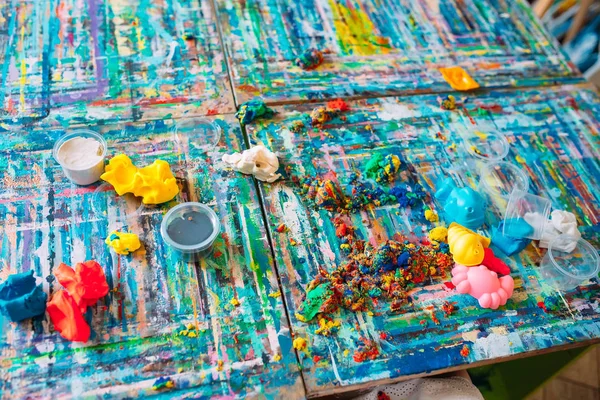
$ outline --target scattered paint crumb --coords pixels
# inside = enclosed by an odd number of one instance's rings
[[[424,215],[426,219],[427,220],[431,222],[436,222],[439,220],[438,215],[434,212],[432,210],[428,209],[429,210],[425,210]]]
[[[348,111],[350,108],[348,104],[342,99],[335,99],[337,100],[332,100],[327,102],[327,108],[331,110],[335,110],[341,112]]]
[[[195,330],[196,328],[194,324],[190,323],[186,326],[186,329],[192,331],[190,330]]]
[[[279,298],[281,296],[281,292],[279,291],[275,291],[277,292],[272,292],[267,296],[274,298]]]
[[[319,321],[319,329],[316,330],[315,333],[318,334],[325,336],[329,336],[329,335],[340,327],[340,323],[339,321],[327,320],[324,318],[320,318]]]
[[[347,357],[349,354],[350,353],[349,349],[345,349],[343,353],[344,357]]]
[[[456,308],[453,303],[452,303],[448,301],[444,301],[442,305],[442,310],[444,313],[446,317],[447,317],[453,314],[456,310]]]
[[[359,347],[359,349],[354,352],[353,358],[355,362],[363,362],[367,360],[372,360],[376,359],[379,355],[379,350],[375,342],[363,338],[363,342],[364,344]]]
[[[178,368],[177,372],[180,373],[181,373],[185,370],[184,369],[180,367],[181,368]]]
[[[239,300],[237,298],[233,298],[232,300],[231,298],[230,304],[235,307],[239,306],[240,304]]]
[[[273,357],[273,361],[275,362],[279,362],[282,358],[281,355],[277,353],[277,355],[276,353]]]
[[[217,365],[217,371],[223,371],[223,367],[224,363],[222,360],[218,360]]]
[[[455,110],[456,108],[456,99],[454,96],[450,95],[448,95],[443,101],[442,99],[441,107],[442,109],[447,110]]]
[[[287,226],[283,223],[279,225],[276,229],[277,232],[282,233],[287,231]]]
[[[291,246],[295,246],[297,245],[297,241],[295,239],[291,238],[290,237],[289,242]]]
[[[175,387],[175,382],[169,377],[159,377],[154,383],[152,387],[153,390],[156,391],[164,389],[170,389],[174,387]]]
[[[193,331],[192,331],[188,333],[187,336],[187,337],[191,338],[195,338],[198,337],[197,333]]]
[[[294,349],[299,350],[305,350],[307,347],[307,343],[306,339],[299,337],[298,337],[293,340],[293,345]]]
[[[465,344],[461,350],[460,352],[461,356],[465,357],[465,358],[469,356],[470,352],[469,347]]]
[[[317,355],[314,355],[313,357],[313,361],[314,363],[318,363],[321,359],[321,357]]]

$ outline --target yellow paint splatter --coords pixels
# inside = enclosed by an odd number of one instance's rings
[[[329,0],[330,7],[332,11],[332,18],[334,23],[338,44],[346,54],[362,55],[387,54],[391,49],[388,38],[374,35],[375,29],[374,25],[365,11],[350,6],[346,6],[335,0]]]
[[[223,367],[224,363],[222,360],[218,360],[217,365],[217,371],[223,371]]]
[[[273,361],[275,362],[279,362],[282,358],[281,355],[277,354],[276,353],[273,357]]]
[[[230,302],[231,305],[235,307],[239,306],[240,304],[239,300],[235,298],[233,298]]]
[[[270,297],[275,298],[279,298],[281,296],[281,292],[279,291],[275,292],[273,292],[268,295]]]

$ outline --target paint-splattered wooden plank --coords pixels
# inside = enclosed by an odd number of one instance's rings
[[[234,107],[214,12],[210,2],[197,0],[139,1],[92,0],[83,2],[72,0],[31,1],[25,0],[12,0],[0,3],[0,78],[3,102],[1,119],[6,122],[19,123],[46,118],[61,124],[85,123],[103,121],[152,119],[158,116],[205,115],[232,112]]]
[[[97,127],[108,141],[110,154],[125,152],[140,166],[159,158],[170,162],[181,187],[181,194],[166,206],[140,209],[136,198],[117,197],[108,184],[77,187],[70,184],[51,155],[52,144],[62,131],[36,131],[25,134],[2,133],[0,168],[0,281],[10,273],[33,269],[49,294],[61,287],[51,275],[61,261],[71,264],[95,258],[103,267],[112,291],[85,315],[92,327],[92,338],[86,345],[68,343],[57,335],[47,317],[14,325],[0,315],[1,382],[0,397],[7,398],[110,395],[125,397],[154,393],[151,386],[158,377],[169,376],[174,380],[177,397],[192,393],[201,397],[264,394],[268,397],[302,398],[303,388],[292,346],[276,275],[253,179],[225,169],[221,159],[223,153],[241,149],[243,141],[236,119],[212,119],[224,132],[216,147],[206,132],[197,128],[197,119],[166,120]],[[184,200],[201,201],[211,206],[220,217],[223,228],[212,254],[197,265],[182,262],[160,238],[160,223],[167,208]],[[140,235],[144,248],[130,256],[118,256],[104,244],[104,238],[114,229],[129,230]],[[181,335],[188,324],[194,325],[192,336]]]
[[[521,0],[395,0],[383,1],[361,0],[287,0],[283,1],[261,0],[216,0],[237,101],[242,102],[259,94],[269,102],[287,103],[301,99],[328,98],[339,96],[376,96],[414,92],[451,90],[437,68],[460,64],[484,87],[532,86],[551,83],[558,79],[576,75],[576,69],[565,60],[558,47],[537,21],[526,2]],[[302,71],[293,61],[305,50],[312,47],[327,52],[324,64],[312,71]]]
[[[262,143],[277,153],[286,172],[283,181],[261,186],[278,267],[295,336],[308,339],[307,352],[300,351],[302,370],[309,396],[351,389],[352,385],[434,371],[552,348],[559,345],[600,339],[599,284],[595,278],[571,292],[560,294],[547,285],[539,275],[538,265],[545,251],[532,244],[524,252],[507,260],[516,284],[515,294],[507,305],[496,311],[481,309],[472,297],[458,294],[443,283],[449,281],[449,271],[437,273],[409,291],[410,301],[395,312],[390,310],[390,302],[382,298],[369,312],[353,312],[343,308],[331,315],[341,326],[327,337],[317,333],[317,318],[306,324],[299,317],[309,284],[321,268],[330,271],[348,260],[333,218],[341,215],[344,222],[355,229],[356,239],[366,240],[376,248],[388,239],[424,243],[430,229],[445,222],[432,223],[425,219],[422,206],[440,212],[442,206],[430,196],[405,209],[395,200],[379,206],[370,201],[359,210],[343,214],[318,207],[303,194],[298,178],[319,177],[330,179],[347,200],[354,201],[363,194],[373,194],[377,188],[387,191],[408,184],[414,192],[419,183],[430,195],[439,187],[438,180],[450,176],[458,182],[477,188],[479,162],[463,138],[468,133],[502,131],[511,145],[506,160],[521,167],[530,178],[530,191],[548,197],[556,209],[566,209],[577,214],[583,237],[597,245],[600,238],[600,120],[600,100],[593,89],[583,85],[542,89],[499,91],[468,98],[455,94],[461,104],[454,112],[440,108],[441,99],[433,95],[349,101],[350,110],[316,128],[311,127],[309,114],[318,104],[287,105],[276,108],[278,112],[272,120],[258,120],[247,127],[251,144]],[[379,184],[365,176],[365,167],[374,156],[397,154],[406,165],[400,178],[389,184]],[[502,202],[490,204],[483,233],[487,234],[501,216]],[[446,300],[459,309],[447,317],[442,310]],[[365,339],[375,345],[372,361],[365,352]],[[357,182],[362,182],[368,190],[364,191]],[[288,229],[275,229],[283,223]],[[355,361],[366,355],[366,361]]]

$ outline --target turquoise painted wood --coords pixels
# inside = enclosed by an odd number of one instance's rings
[[[366,240],[375,249],[388,240],[426,244],[429,230],[436,226],[446,226],[441,205],[432,197],[440,178],[451,177],[458,183],[478,189],[479,168],[489,160],[473,151],[471,140],[496,132],[504,133],[510,147],[505,160],[521,168],[530,179],[530,191],[551,199],[554,208],[572,211],[577,215],[583,237],[598,246],[600,199],[599,122],[600,100],[594,90],[584,85],[552,88],[483,92],[468,96],[456,94],[459,104],[455,111],[440,108],[442,98],[432,95],[357,100],[348,102],[350,109],[317,128],[311,127],[309,114],[322,103],[277,107],[278,114],[271,120],[259,120],[247,127],[252,144],[261,143],[278,153],[286,177],[275,184],[261,184],[261,192],[267,213],[277,264],[295,334],[308,340],[307,350],[299,352],[303,375],[309,395],[324,394],[351,388],[355,385],[438,371],[480,362],[487,362],[576,342],[597,341],[600,337],[600,310],[598,306],[598,279],[594,278],[570,292],[557,292],[541,278],[538,267],[545,250],[533,244],[516,256],[505,258],[515,282],[515,293],[506,305],[497,310],[481,309],[474,298],[459,294],[443,283],[450,281],[450,271],[442,269],[410,289],[407,303],[394,312],[387,300],[369,292],[374,304],[368,311],[354,312],[344,308],[319,315],[341,324],[329,336],[324,335],[317,317],[307,323],[301,317],[308,287],[320,269],[330,272],[349,259],[336,232],[335,218],[340,218],[355,229],[356,240]],[[387,192],[394,187],[421,185],[428,194],[423,203],[404,208],[396,200],[380,205],[367,201],[364,207],[340,213],[319,207],[302,192],[302,178],[317,177],[330,180],[350,203],[361,194],[359,183]],[[405,163],[394,181],[378,183],[365,175],[366,164],[375,156],[397,155]],[[486,236],[501,217],[506,202],[490,199],[483,232]],[[438,212],[442,220],[433,224],[423,217],[426,207]],[[445,316],[443,305],[447,300],[458,309]],[[374,356],[359,360],[369,348]],[[276,229],[282,222],[288,229],[280,232]],[[297,129],[298,121],[305,123],[305,128]]]

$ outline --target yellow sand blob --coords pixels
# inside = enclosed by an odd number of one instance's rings
[[[424,214],[424,215],[426,219],[427,220],[431,222],[437,222],[438,220],[438,215],[434,212],[431,210],[426,210]]]
[[[175,178],[171,171],[168,163],[163,160],[155,160],[152,164],[142,168],[138,168],[134,166],[130,158],[124,154],[119,154],[111,159],[105,169],[105,173],[100,178],[110,183],[118,194],[132,193],[136,196],[141,197],[144,204],[158,204],[166,202],[174,198],[179,191]]]
[[[307,343],[306,339],[299,337],[298,337],[293,340],[293,345],[294,349],[299,350],[303,350],[307,348]]]
[[[114,249],[116,253],[123,255],[128,255],[141,247],[141,244],[137,235],[133,233],[124,233],[116,231],[113,231],[105,241],[105,243]]]
[[[440,242],[445,242],[448,235],[448,229],[444,227],[436,227],[429,231],[429,235],[428,236],[431,241]]]

